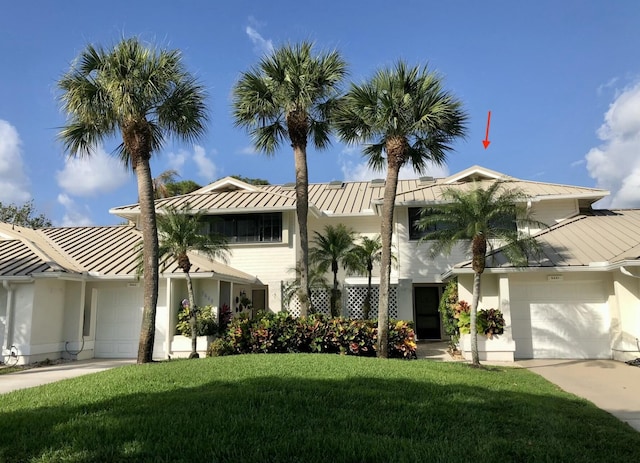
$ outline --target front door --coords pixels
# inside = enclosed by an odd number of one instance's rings
[[[440,286],[414,286],[414,302],[415,324],[417,338],[421,340],[428,339],[441,339],[441,326],[440,315],[438,309],[441,291]]]

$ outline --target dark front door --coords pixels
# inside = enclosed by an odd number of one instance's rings
[[[440,315],[438,309],[440,297],[440,287],[436,286],[414,286],[414,305],[416,334],[419,340],[430,339],[441,339],[441,332]]]

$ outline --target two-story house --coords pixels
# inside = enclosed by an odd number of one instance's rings
[[[640,220],[634,221],[636,211],[592,212],[592,204],[608,194],[607,190],[520,180],[476,165],[446,178],[422,178],[399,181],[396,203],[393,240],[396,259],[391,278],[390,317],[414,321],[419,339],[443,339],[438,304],[445,279],[458,276],[460,297],[470,300],[472,276],[463,246],[450,255],[432,259],[414,223],[420,208],[441,203],[443,188],[467,187],[469,182],[505,181],[505,187],[519,188],[528,196],[527,205],[536,218],[550,228],[527,231],[540,236],[546,256],[524,268],[513,269],[496,253],[485,273],[480,307],[502,309],[507,325],[505,333],[498,341],[481,345],[484,358],[509,360],[534,357],[579,358],[625,358],[639,355],[633,341],[640,335],[640,286],[635,276],[633,250],[640,247]],[[140,212],[137,204],[115,208],[109,211],[130,221],[131,226],[50,228],[35,231],[0,225],[0,280],[0,338],[5,356],[14,350],[27,361],[77,352],[77,357],[135,357],[142,309],[142,288],[137,279],[134,245],[141,239],[136,227]],[[170,205],[204,213],[203,230],[226,235],[232,252],[227,263],[212,262],[195,255],[193,274],[197,304],[236,309],[240,294],[250,298],[255,309],[299,311],[296,301],[283,308],[282,285],[294,277],[297,233],[294,184],[257,186],[226,177],[192,193],[156,201],[157,211]],[[374,236],[379,233],[384,179],[365,182],[329,182],[309,185],[309,237],[326,225],[344,223],[361,235]],[[179,304],[186,294],[185,278],[173,263],[161,270],[155,356],[179,355],[174,329]],[[365,276],[347,276],[341,271],[344,316],[360,317],[366,282]],[[314,307],[328,312],[328,291],[313,290]],[[376,311],[378,277],[375,273],[372,307]],[[609,229],[625,229],[626,233],[612,234]]]

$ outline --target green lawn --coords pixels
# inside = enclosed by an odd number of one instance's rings
[[[236,356],[126,367],[0,396],[0,461],[37,461],[94,462],[98,461],[205,462],[566,462],[640,461],[640,434],[589,403],[564,392],[529,371],[509,368],[471,369],[463,364],[359,358],[333,355],[276,354]]]

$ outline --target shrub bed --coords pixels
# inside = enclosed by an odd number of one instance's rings
[[[236,318],[230,324],[225,334],[210,345],[208,351],[208,356],[216,356],[251,353],[331,353],[372,357],[376,355],[377,325],[374,320],[367,320],[340,318],[332,318],[319,314],[296,318],[284,311],[276,314],[264,313],[252,320],[245,318]],[[410,359],[415,357],[416,344],[414,331],[411,323],[404,321],[391,321],[389,325],[389,357]]]

